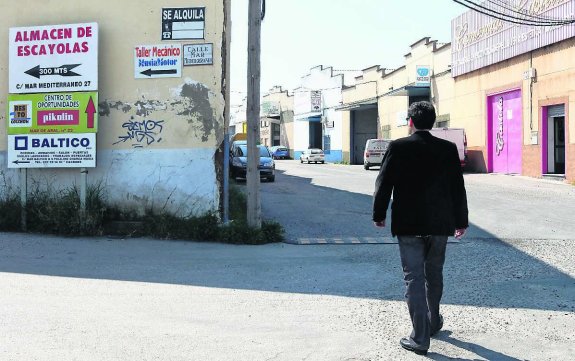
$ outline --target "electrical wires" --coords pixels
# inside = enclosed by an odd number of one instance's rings
[[[521,25],[536,26],[561,26],[575,23],[574,17],[568,18],[552,18],[540,14],[550,9],[537,9],[537,11],[526,7],[526,2],[522,2],[523,6],[516,6],[510,5],[508,1],[502,0],[487,0],[482,2],[467,0],[452,0],[455,2],[479,13],[504,21]]]

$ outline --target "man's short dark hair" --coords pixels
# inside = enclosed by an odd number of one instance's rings
[[[430,102],[426,101],[419,101],[421,102],[416,102],[410,105],[408,112],[408,116],[412,119],[415,129],[431,129],[435,123],[436,117],[435,108]]]

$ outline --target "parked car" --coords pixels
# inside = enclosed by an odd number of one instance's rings
[[[323,164],[325,162],[325,158],[323,150],[316,148],[310,148],[312,149],[308,149],[304,150],[300,156],[300,163],[307,161],[308,164],[312,162],[318,163],[318,162]]]
[[[282,146],[273,146],[269,148],[273,159],[289,159],[289,151],[286,147]]]
[[[232,179],[245,178],[247,173],[247,144],[241,144],[234,143],[230,153],[230,175]],[[260,173],[260,178],[264,178],[271,182],[275,182],[275,163],[272,158],[271,154],[266,146],[262,145],[258,145],[259,154],[260,160],[258,168]]]
[[[433,136],[453,142],[456,146],[458,151],[460,162],[462,168],[464,167],[467,161],[467,142],[465,130],[462,128],[433,128],[429,131]]]
[[[383,159],[385,153],[391,140],[377,139],[367,139],[364,152],[364,169],[368,170],[371,166],[380,165]]]

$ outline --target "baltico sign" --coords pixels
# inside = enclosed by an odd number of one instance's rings
[[[84,23],[78,24],[11,28],[9,34],[9,93],[35,93],[69,91],[92,91],[98,89],[98,23]]]
[[[95,167],[96,157],[96,133],[89,133],[87,134],[69,134],[47,135],[8,135],[8,168],[48,168],[71,167]]]

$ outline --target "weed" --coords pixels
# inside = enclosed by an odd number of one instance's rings
[[[283,229],[280,224],[276,222],[264,221],[261,228],[255,228],[250,226],[243,222],[230,222],[229,224],[225,225],[220,228],[220,236],[219,241],[226,243],[237,244],[262,244],[279,242],[283,241]]]
[[[103,216],[105,209],[105,204],[103,198],[103,188],[99,185],[92,185],[87,188],[85,213],[82,218],[79,192],[76,186],[57,191],[50,189],[41,189],[38,187],[33,188],[28,197],[26,206],[27,222],[28,230],[32,232],[60,234],[65,235],[101,235]]]
[[[157,212],[149,210],[143,215],[132,209],[122,209],[117,206],[107,204],[104,189],[100,184],[88,187],[84,217],[80,211],[80,198],[78,189],[74,187],[56,190],[49,186],[40,186],[37,182],[31,189],[27,197],[26,212],[28,231],[71,236],[88,235],[102,235],[105,223],[131,221],[142,225],[139,234],[164,239],[183,239],[199,241],[212,241],[237,244],[260,244],[283,241],[283,229],[279,223],[264,221],[260,229],[249,227],[246,221],[246,195],[237,187],[230,187],[230,217],[233,221],[226,225],[221,225],[216,214],[210,213],[201,216],[187,217],[179,217],[165,211]],[[0,201],[0,231],[19,231],[21,226],[21,206],[19,194],[13,191],[4,193]]]
[[[15,193],[6,193],[0,200],[0,229],[6,231],[16,231],[20,229],[21,225],[21,204],[19,195]]]

